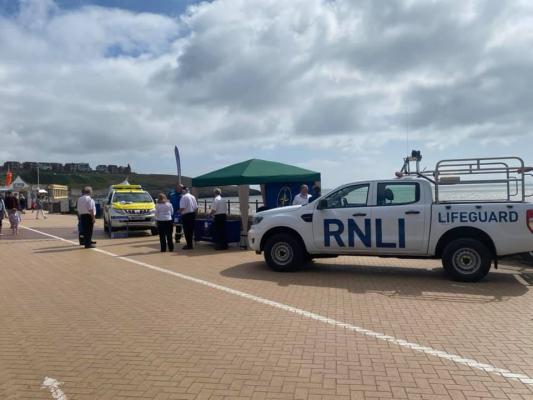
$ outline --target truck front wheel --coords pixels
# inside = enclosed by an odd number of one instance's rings
[[[264,255],[266,263],[274,270],[280,272],[287,272],[294,271],[304,263],[305,257],[305,250],[300,240],[292,235],[285,233],[278,233],[267,239],[264,250]]]
[[[480,280],[486,276],[490,269],[493,256],[491,252],[485,244],[477,240],[466,238],[464,239],[457,239],[449,243],[444,250],[442,257],[443,266],[446,271],[454,280],[466,282],[475,282]]]

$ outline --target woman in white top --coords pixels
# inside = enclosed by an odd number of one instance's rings
[[[160,241],[161,248],[161,252],[167,252],[167,243],[168,245],[168,251],[174,251],[174,246],[172,237],[173,225],[172,217],[174,213],[173,207],[164,194],[160,192],[155,208],[155,216],[157,223]]]

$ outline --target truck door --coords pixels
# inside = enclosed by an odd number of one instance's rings
[[[376,205],[372,210],[373,226],[375,238],[372,243],[376,253],[411,254],[425,254],[427,245],[427,227],[431,203],[422,197],[420,183],[416,182],[398,181],[394,182],[377,182]]]
[[[313,237],[315,246],[320,252],[329,253],[358,253],[370,250],[371,242],[371,216],[369,207],[370,183],[363,183],[346,186],[331,193],[319,201],[313,215]]]

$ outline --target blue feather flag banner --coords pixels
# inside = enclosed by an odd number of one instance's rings
[[[178,183],[181,184],[181,163],[179,151],[177,146],[175,146],[175,150],[174,148],[176,162],[178,179]]]

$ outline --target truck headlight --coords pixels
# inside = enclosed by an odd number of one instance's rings
[[[252,225],[256,225],[260,223],[263,219],[263,217],[259,216],[254,216],[253,220],[252,221]]]

